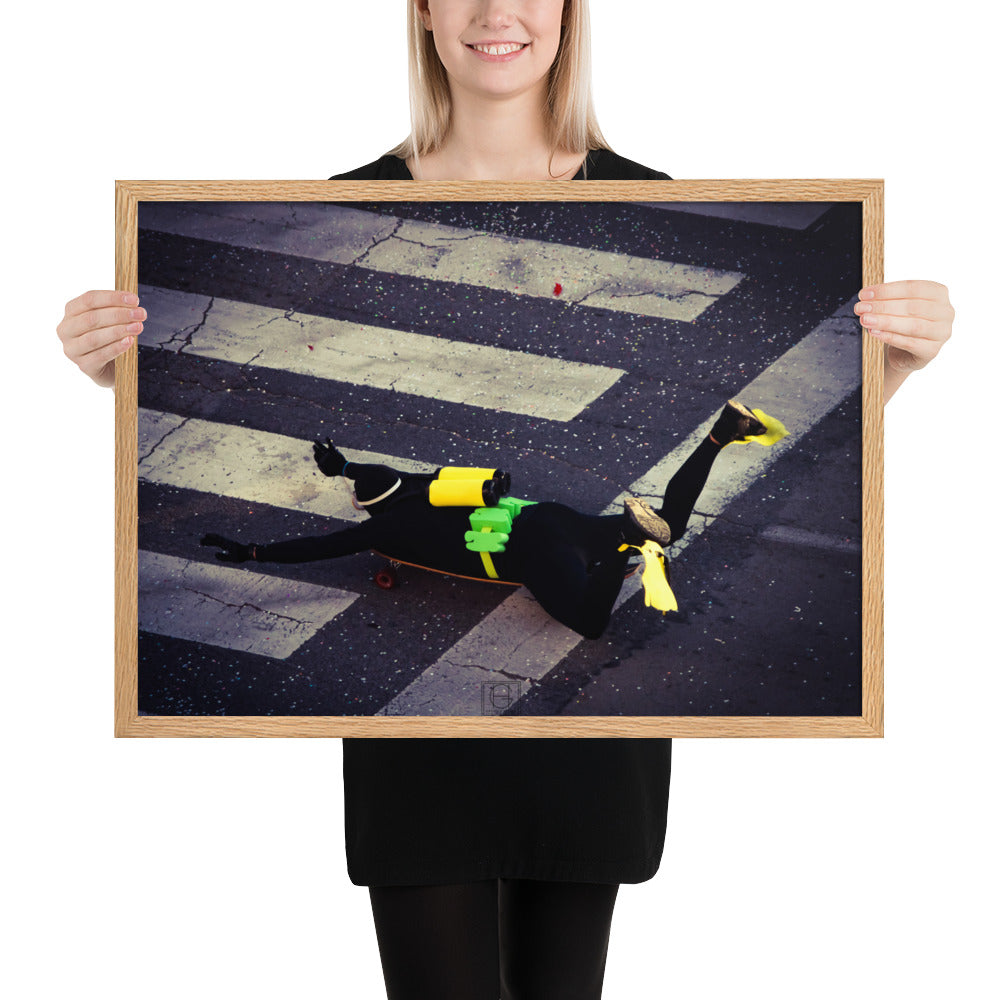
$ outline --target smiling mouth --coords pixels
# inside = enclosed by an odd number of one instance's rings
[[[527,46],[528,43],[503,43],[501,44],[490,44],[484,45],[470,44],[468,47],[484,54],[491,55],[505,55],[519,51]]]

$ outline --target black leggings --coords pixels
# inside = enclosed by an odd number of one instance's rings
[[[617,552],[623,525],[627,524],[627,515],[599,516],[586,515],[564,507],[552,513],[553,505],[538,505],[521,516],[518,543],[532,554],[545,554],[527,561],[517,576],[549,615],[588,639],[600,638],[607,628],[624,579],[630,551]],[[685,533],[692,512],[721,448],[707,436],[671,478],[666,488],[659,514],[670,527],[672,544]]]
[[[612,917],[618,885],[514,879],[492,879],[459,884],[374,887],[369,888],[388,1000],[597,1000],[601,997]]]

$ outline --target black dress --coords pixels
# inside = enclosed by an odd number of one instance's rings
[[[672,742],[663,738],[499,738],[344,738],[343,745],[346,853],[349,878],[356,885],[444,884],[499,877],[606,883],[637,883],[650,879],[659,867],[665,838]],[[671,179],[666,175],[602,149],[588,154],[586,180]],[[385,156],[333,180],[413,180],[403,159]],[[573,180],[585,180],[582,167]]]

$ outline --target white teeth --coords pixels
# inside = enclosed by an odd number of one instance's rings
[[[475,45],[471,46],[476,50],[491,55],[504,55],[521,49],[525,47],[525,43],[507,43],[509,44],[487,46]]]

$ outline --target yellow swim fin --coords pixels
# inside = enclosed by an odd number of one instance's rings
[[[764,433],[736,440],[730,443],[743,444],[753,442],[765,446],[771,446],[789,434],[783,423],[777,419],[770,416],[758,408],[754,408],[751,412],[765,427]]]
[[[662,547],[654,540],[646,540],[642,546],[624,545],[620,548],[636,548],[645,559],[641,579],[644,590],[645,606],[654,608],[664,613],[679,610],[676,598],[666,578],[665,567],[665,555]]]

